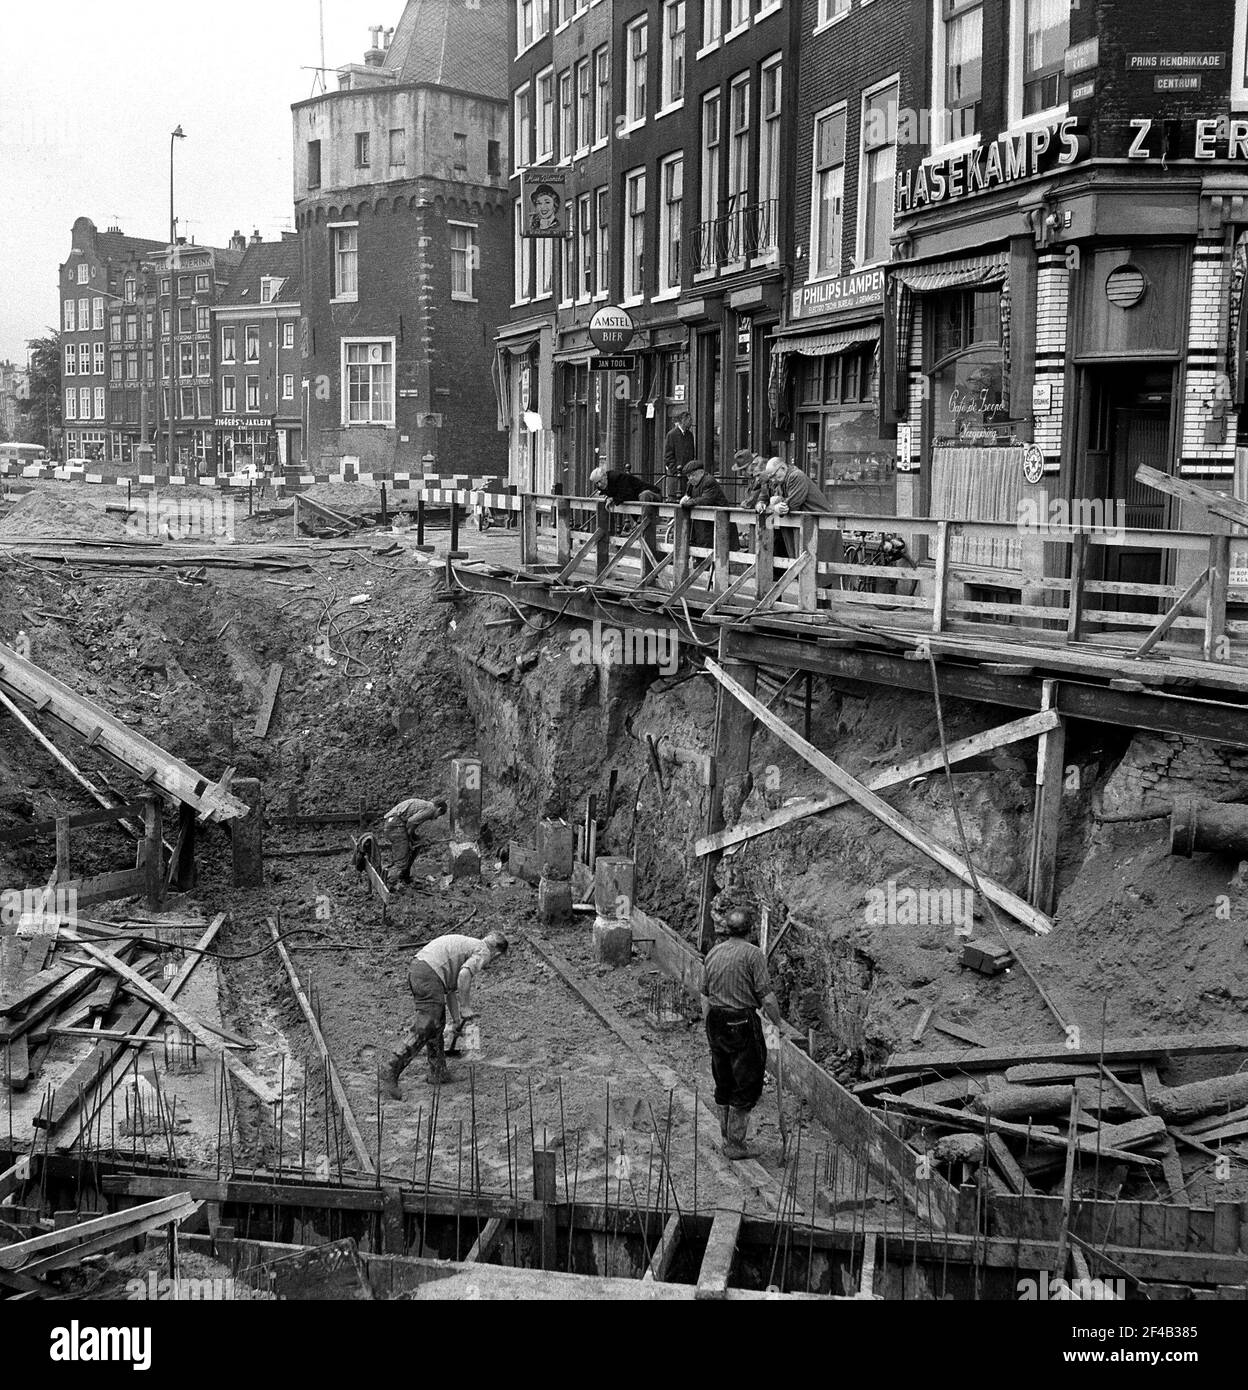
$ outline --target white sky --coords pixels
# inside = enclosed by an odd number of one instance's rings
[[[270,239],[293,227],[290,104],[311,95],[315,73],[301,70],[321,63],[317,0],[0,0],[0,243],[5,249],[0,276],[0,358],[26,362],[26,342],[58,323],[57,268],[69,252],[72,223],[84,214],[102,230],[116,222],[128,234],[163,240],[168,236],[169,134],[180,123],[187,135],[175,151],[175,200],[180,232],[202,243],[225,245],[234,228]],[[397,26],[404,0],[323,0],[327,66],[362,61],[373,25]]]

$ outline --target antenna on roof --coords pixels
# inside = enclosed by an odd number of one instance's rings
[[[312,95],[316,96],[318,89],[323,93],[327,91],[323,74],[325,70],[325,40],[324,17],[324,5],[323,0],[318,0],[320,47],[321,62],[313,82]]]

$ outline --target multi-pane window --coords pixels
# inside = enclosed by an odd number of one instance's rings
[[[293,400],[294,396],[294,382],[295,378],[293,373],[285,373],[282,378],[282,400]]]
[[[605,186],[596,189],[595,200],[596,204],[595,229],[595,283],[597,295],[606,295],[609,283],[609,188]]]
[[[183,418],[189,419],[194,417],[195,407],[195,391],[193,387],[187,387],[179,389],[180,409]]]
[[[593,253],[593,194],[587,193],[580,196],[578,200],[577,225],[577,290],[578,300],[588,300],[592,293]]]
[[[180,275],[178,278],[178,294],[179,298],[189,298],[193,292],[193,278],[188,275]]]
[[[139,380],[139,354],[136,352],[125,352],[125,373],[127,382],[133,382]]]
[[[573,155],[576,141],[575,132],[575,109],[573,101],[573,71],[569,69],[561,73],[558,78],[560,134],[560,155],[562,159],[570,159]]]
[[[761,253],[773,250],[778,244],[778,206],[780,186],[781,153],[780,149],[781,129],[782,69],[780,60],[766,64],[761,73],[760,110],[762,124],[759,143],[759,218],[757,230],[757,248]]]
[[[358,226],[339,226],[332,229],[332,273],[331,296],[340,299],[355,299],[358,295]]]
[[[104,386],[98,386],[93,388],[93,395],[94,415],[96,419],[104,419],[106,412],[106,394]]]
[[[593,139],[593,103],[591,87],[590,60],[586,58],[578,62],[575,68],[577,121],[577,151],[588,150]]]
[[[122,340],[122,325],[120,316],[116,315],[110,317],[108,326],[109,340],[112,343],[120,343]]]
[[[85,263],[80,263],[77,267],[77,284],[85,284],[89,283],[90,277],[90,267]]]
[[[730,0],[730,30],[735,30],[749,23],[751,6],[751,0]]]
[[[161,327],[162,335],[168,337],[171,332],[172,317],[170,309],[161,310]],[[113,320],[113,327],[119,327],[119,320]],[[113,340],[120,341],[120,334],[118,332]]]
[[[206,418],[212,414],[211,397],[211,387],[199,386],[196,390],[196,413],[199,418]]]
[[[626,299],[640,298],[644,291],[644,263],[646,188],[645,170],[637,170],[625,175],[625,201],[626,221],[625,234],[623,292]]]
[[[232,375],[224,375],[221,380],[221,387],[220,400],[221,408],[224,413],[233,413],[237,410],[236,393],[236,378]]]
[[[211,348],[209,342],[200,340],[196,344],[196,376],[200,378],[211,376]]]
[[[210,276],[206,273],[202,273],[195,276],[195,290],[196,294],[208,293],[210,289]]]
[[[702,16],[702,46],[705,47],[715,42],[720,38],[722,33],[723,5],[722,0],[704,0]]]
[[[120,382],[122,379],[122,355],[118,353],[110,354],[109,371],[109,377],[111,382]]]
[[[933,143],[956,140],[973,135],[979,130],[983,82],[983,0],[941,0],[942,7],[944,110],[938,116],[945,128],[934,136]]]
[[[817,116],[814,128],[814,183],[812,205],[811,253],[813,276],[834,276],[841,273],[846,115],[844,108],[837,111]]]
[[[851,0],[819,0],[818,25],[828,24],[841,15],[847,13],[851,7]]]
[[[191,341],[184,341],[179,343],[179,376],[183,378],[193,378],[195,374],[194,345]]]
[[[627,26],[626,32],[626,65],[625,116],[629,123],[644,121],[646,111],[647,63],[647,22],[644,17]]]
[[[862,149],[859,198],[860,206],[860,235],[858,265],[888,260],[893,225],[894,185],[896,158],[898,83],[894,81],[885,86],[863,96]]]
[[[79,417],[83,419],[91,419],[91,413],[92,391],[90,387],[79,387]]]
[[[77,374],[77,348],[75,344],[71,343],[65,346],[64,351],[64,374],[68,376]]]
[[[105,302],[103,297],[94,297],[92,301],[92,329],[96,331],[104,329],[104,306]]]
[[[124,335],[126,343],[138,342],[138,316],[133,314],[127,314],[124,319]]]
[[[389,132],[389,147],[388,152],[389,164],[391,168],[404,167],[406,163],[406,128],[391,128]]]
[[[236,360],[236,329],[232,326],[224,326],[222,330],[222,337],[221,358],[223,362],[232,362]]]
[[[261,408],[260,381],[258,376],[248,375],[245,379],[245,411],[250,412],[258,412]]]
[[[370,164],[370,132],[360,132],[355,135],[355,163],[357,168],[368,168]]]
[[[105,370],[105,345],[101,342],[96,342],[93,346],[93,373],[96,375],[103,375]]]
[[[1069,44],[1071,0],[1020,0],[1025,9],[1023,43],[1023,69],[1022,76],[1023,108],[1022,115],[1026,116],[1057,107],[1066,100],[1066,83],[1064,73],[1065,52]]]
[[[88,326],[90,322],[90,299],[87,297],[81,297],[78,301],[78,325],[79,331],[88,331]]]
[[[168,380],[170,376],[170,368],[171,360],[170,343],[167,341],[162,341],[161,349],[162,378]]]
[[[745,209],[749,201],[750,100],[750,80],[747,74],[732,81],[729,98],[730,130],[727,195],[729,217],[726,253],[729,261],[738,261],[746,254],[746,242]]]
[[[181,305],[178,310],[178,330],[180,334],[189,334],[194,332],[195,318],[193,309],[188,305]]]
[[[394,419],[394,352],[392,340],[371,342],[343,342],[343,351],[345,424],[392,424]]]
[[[704,98],[702,108],[701,136],[700,209],[701,233],[699,237],[697,259],[699,269],[717,263],[717,245],[713,233],[713,223],[719,214],[720,188],[720,157],[722,101],[719,93],[711,93]]]
[[[662,42],[660,88],[660,106],[666,108],[682,100],[684,89],[685,0],[664,0],[662,16]]]
[[[598,48],[594,53],[595,75],[595,133],[597,142],[604,142],[609,138],[611,127],[611,100],[609,54],[605,45]]]
[[[539,164],[546,163],[554,158],[554,71],[548,70],[538,75],[536,82],[536,122],[537,140],[536,159]]]
[[[550,24],[551,0],[516,0],[517,34],[517,52],[525,49],[548,32]]]
[[[293,322],[286,321],[282,324],[281,335],[281,345],[283,349],[294,349],[294,335],[295,327]]]
[[[74,299],[66,299],[63,304],[63,330],[69,332],[76,331],[76,305]]]
[[[513,206],[513,268],[514,302],[519,303],[526,302],[532,295],[531,269],[532,265],[532,252],[531,241],[522,234],[525,225],[523,204],[517,199]]]
[[[143,353],[144,371],[144,379],[150,383],[154,378],[154,351],[149,348]]]
[[[536,239],[534,251],[536,259],[536,298],[548,297],[553,291],[553,277],[555,241],[551,238]]]
[[[77,418],[77,392],[75,388],[65,388],[65,402],[64,415],[67,420],[73,420]]]
[[[514,165],[517,170],[527,167],[532,161],[532,121],[530,107],[531,88],[526,84],[513,95],[513,129]]]
[[[123,294],[124,302],[129,303],[135,303],[137,298],[137,283],[135,277],[131,276],[127,276],[124,280],[123,285]]]
[[[576,265],[577,253],[574,225],[574,206],[571,200],[564,202],[564,225],[569,233],[563,240],[562,295],[564,301],[571,302],[575,294],[577,278],[577,269]]]
[[[208,307],[201,306],[196,308],[195,313],[195,332],[203,334],[209,333],[211,328],[210,311]]]
[[[470,300],[475,299],[475,272],[478,260],[476,224],[450,223],[451,245],[451,291],[453,299]]]
[[[683,156],[677,154],[663,161],[660,167],[660,188],[661,196],[659,232],[659,291],[679,288],[681,278],[681,222],[683,187]]]
[[[245,360],[249,362],[260,361],[260,329],[258,325],[248,325],[245,329]]]

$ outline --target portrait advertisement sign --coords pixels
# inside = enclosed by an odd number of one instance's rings
[[[559,167],[533,167],[521,173],[521,196],[523,212],[522,235],[534,238],[563,238],[567,231],[564,219],[564,192],[567,170]]]

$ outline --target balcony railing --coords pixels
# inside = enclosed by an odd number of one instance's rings
[[[698,223],[690,233],[692,264],[695,273],[749,260],[776,250],[778,245],[778,199],[768,199],[760,202],[735,208],[722,216]]]

